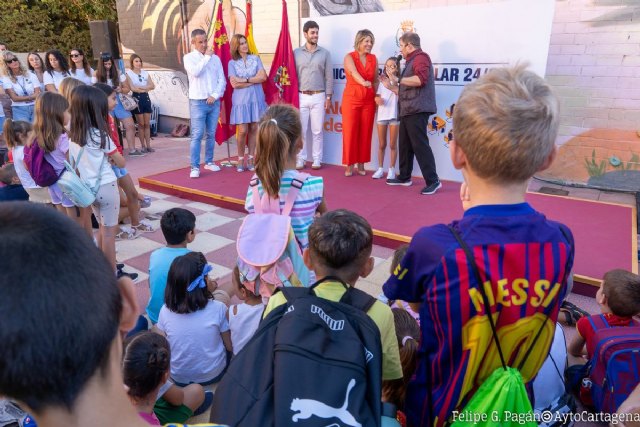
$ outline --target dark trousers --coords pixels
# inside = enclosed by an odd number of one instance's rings
[[[400,117],[399,138],[399,162],[400,172],[396,179],[404,181],[411,179],[414,155],[417,159],[422,174],[427,186],[439,180],[436,171],[435,159],[429,144],[429,140],[427,135],[428,113],[418,113],[411,115]]]

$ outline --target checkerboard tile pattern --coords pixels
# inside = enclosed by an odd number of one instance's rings
[[[212,276],[217,277],[221,288],[226,290],[234,297],[230,275],[237,259],[236,242],[237,233],[245,216],[243,213],[150,191],[138,189],[153,200],[151,206],[142,210],[158,218],[149,221],[156,231],[144,234],[133,240],[124,240],[116,242],[117,260],[125,265],[124,271],[139,273],[135,286],[140,311],[143,312],[149,297],[148,272],[150,255],[154,250],[163,247],[166,243],[161,231],[159,218],[168,209],[179,207],[190,210],[196,217],[196,239],[188,246],[190,250],[202,252],[213,267]],[[379,246],[374,246],[372,254],[375,267],[370,276],[359,281],[357,286],[375,296],[380,294],[382,285],[388,276],[390,261],[393,250]]]

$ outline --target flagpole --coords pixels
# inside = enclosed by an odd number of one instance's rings
[[[237,165],[237,161],[233,161],[231,160],[230,147],[230,142],[229,142],[231,138],[228,138],[226,142],[228,154],[227,160],[220,162],[220,165],[224,167],[233,167]]]

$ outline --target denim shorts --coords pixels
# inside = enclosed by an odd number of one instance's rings
[[[389,119],[387,120],[379,120],[378,119],[377,124],[384,125],[398,125],[399,123],[400,122],[396,119]]]
[[[122,168],[112,165],[112,169],[117,179],[119,179],[125,177],[128,173],[127,169],[126,168]]]

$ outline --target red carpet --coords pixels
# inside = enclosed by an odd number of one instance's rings
[[[370,222],[375,232],[377,244],[394,247],[401,242],[407,242],[417,229],[423,226],[438,223],[447,223],[462,216],[462,210],[459,198],[459,183],[443,182],[443,186],[436,195],[424,196],[418,194],[425,182],[414,178],[414,185],[410,187],[394,187],[386,185],[383,180],[373,180],[370,172],[364,177],[354,175],[348,178],[343,175],[344,169],[336,166],[324,166],[321,171],[307,171],[325,178],[325,197],[329,209],[346,208],[357,212]],[[593,284],[607,271],[614,268],[622,268],[637,272],[637,251],[635,211],[632,207],[536,193],[527,193],[527,200],[536,209],[542,212],[549,218],[567,224],[573,232],[576,240],[576,255],[574,270],[579,282]],[[188,167],[176,170],[140,178],[140,186],[150,190],[242,211],[250,177],[250,172],[238,173],[233,168],[225,168],[219,173],[202,170],[200,179],[190,179]]]

